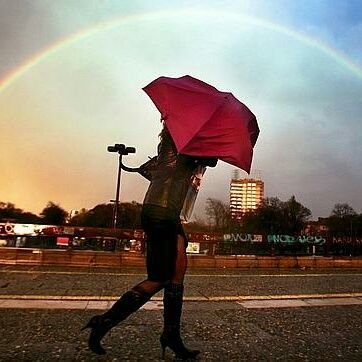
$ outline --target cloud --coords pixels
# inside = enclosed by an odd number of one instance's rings
[[[5,176],[0,182],[0,200],[16,202],[21,207],[39,211],[50,198],[68,209],[93,206],[113,198],[117,163],[116,157],[106,152],[106,146],[120,141],[137,147],[137,153],[126,160],[131,165],[137,165],[155,153],[160,125],[158,112],[140,88],[159,75],[177,76],[191,74],[233,94],[248,105],[257,116],[261,132],[255,151],[253,167],[261,170],[268,196],[277,196],[287,200],[293,193],[317,216],[327,214],[335,202],[351,202],[357,211],[362,203],[359,190],[362,172],[360,157],[361,111],[362,82],[334,56],[282,32],[248,23],[233,22],[228,19],[204,16],[184,18],[175,16],[136,21],[95,34],[58,51],[35,66],[0,96],[1,109],[0,124],[8,124],[8,142],[0,145],[2,154],[7,155],[7,162],[0,165]],[[72,12],[75,3],[67,2],[66,6],[50,5],[41,10],[51,17],[50,24],[44,23],[51,33],[67,35],[70,30],[94,24],[115,7],[110,1],[99,17],[90,5],[85,12],[80,11]],[[203,203],[210,195],[228,202],[229,183],[233,167],[220,163],[216,169],[207,171],[197,208],[200,212]],[[142,201],[147,183],[135,175],[123,174],[121,195],[124,200]],[[22,32],[11,26],[12,31],[17,32],[13,45],[21,48]],[[3,65],[11,63],[10,43],[5,40],[6,60]],[[29,7],[30,24],[36,22],[38,12]],[[351,27],[350,46],[359,30]],[[35,50],[39,49],[39,41],[29,38]],[[287,17],[289,9],[285,10],[278,18]],[[130,11],[134,10],[142,5],[138,1]],[[139,10],[142,14],[149,7]]]

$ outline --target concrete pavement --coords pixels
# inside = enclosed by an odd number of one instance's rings
[[[346,293],[342,294],[330,294],[300,295],[256,296],[252,298],[232,297],[220,297],[207,299],[187,297],[185,299],[185,303],[192,301],[205,302],[235,302],[246,309],[303,307],[324,306],[355,305],[362,305],[362,293]],[[30,296],[11,295],[0,297],[0,309],[20,309],[68,309],[91,310],[105,310],[111,307],[114,301],[107,301],[102,298],[97,298],[84,296],[68,298],[70,296]],[[155,298],[141,308],[147,310],[162,310],[163,306],[161,298]]]
[[[188,346],[201,349],[200,361],[362,361],[362,273],[358,270],[274,270],[250,271],[216,269],[191,271],[186,278],[186,299],[184,311],[183,335]],[[160,350],[158,339],[162,326],[161,292],[141,310],[113,330],[103,341],[108,355],[101,357],[95,356],[88,351],[86,343],[88,333],[79,330],[91,316],[110,306],[119,295],[145,276],[143,269],[114,270],[61,268],[35,268],[2,266],[0,270],[0,360],[39,361],[58,360],[67,361],[160,361]],[[172,360],[172,354],[168,353],[166,360]]]

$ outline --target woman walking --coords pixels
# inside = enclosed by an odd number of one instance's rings
[[[180,325],[183,301],[184,288],[183,284],[187,265],[187,257],[186,253],[187,239],[181,224],[180,215],[190,184],[193,173],[200,166],[215,166],[218,159],[212,158],[202,159],[184,155],[178,154],[174,143],[166,127],[164,127],[160,135],[161,139],[158,148],[158,154],[154,167],[151,172],[150,183],[144,199],[141,217],[142,225],[146,235],[147,247],[146,265],[147,269],[147,279],[141,282],[125,293],[108,311],[101,315],[94,316],[83,329],[88,328],[92,329],[88,340],[89,349],[98,354],[106,354],[100,342],[104,336],[114,327],[146,303],[156,293],[164,289],[163,303],[164,307],[164,326],[160,341],[164,357],[166,347],[171,348],[178,359],[193,359],[199,354],[199,350],[190,350],[184,346],[180,333]]]

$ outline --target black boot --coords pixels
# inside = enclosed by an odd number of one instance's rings
[[[180,323],[182,311],[183,297],[183,285],[170,283],[165,287],[163,300],[164,306],[164,329],[160,339],[162,350],[162,358],[164,358],[166,346],[173,350],[177,359],[187,360],[188,359],[194,359],[201,352],[197,350],[190,350],[185,347],[180,336]]]
[[[147,294],[142,294],[132,290],[130,290],[123,295],[108,311],[101,315],[94,316],[82,329],[90,328],[91,330],[88,342],[89,347],[94,353],[102,355],[106,353],[100,343],[102,339],[109,331],[112,328],[125,319],[131,314],[136,311],[149,300],[151,296]]]

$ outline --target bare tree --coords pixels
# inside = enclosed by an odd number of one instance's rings
[[[348,216],[353,216],[357,214],[353,208],[347,203],[336,203],[331,213],[331,216],[339,217],[340,218]]]
[[[231,223],[231,215],[230,210],[228,205],[224,203],[219,200],[211,198],[207,198],[206,207],[205,211],[209,222],[214,227],[215,231],[228,231]]]

